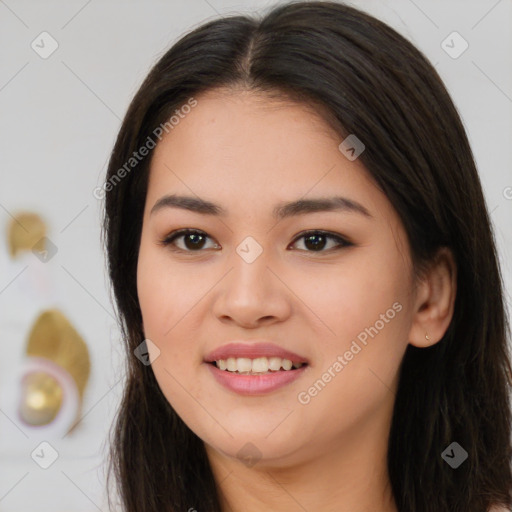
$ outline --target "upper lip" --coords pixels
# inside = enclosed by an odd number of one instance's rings
[[[209,363],[220,360],[225,360],[231,357],[236,358],[247,358],[254,359],[260,357],[277,357],[290,360],[293,363],[308,363],[308,360],[304,357],[270,342],[232,342],[221,346],[211,352],[205,357],[204,361]]]

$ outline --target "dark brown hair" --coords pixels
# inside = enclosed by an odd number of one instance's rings
[[[353,132],[367,147],[359,158],[400,216],[408,237],[415,269],[418,273],[432,259],[440,247],[449,247],[457,264],[457,294],[453,318],[443,339],[428,349],[408,346],[401,366],[388,450],[388,468],[394,496],[399,512],[484,512],[492,504],[512,505],[510,389],[512,372],[507,345],[508,327],[502,283],[490,220],[469,142],[459,115],[436,71],[421,52],[389,26],[354,8],[334,2],[299,2],[277,6],[263,17],[233,16],[211,21],[188,33],[169,49],[151,70],[129,106],[108,164],[107,181],[113,185],[106,194],[103,233],[112,284],[127,355],[126,383],[111,441],[111,464],[125,512],[185,511],[191,507],[208,512],[221,511],[216,486],[202,441],[183,422],[162,394],[150,366],[143,365],[132,353],[144,338],[136,285],[136,270],[150,163],[150,155],[119,180],[110,182],[131,156],[178,107],[207,89],[242,87],[252,91],[277,94],[308,104],[313,102],[325,106],[326,120],[339,122],[340,140]],[[440,455],[455,440],[468,452],[468,460],[453,470]]]

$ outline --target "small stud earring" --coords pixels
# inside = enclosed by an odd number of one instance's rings
[[[430,337],[429,337],[428,333],[426,333],[425,338],[427,341],[430,341]]]

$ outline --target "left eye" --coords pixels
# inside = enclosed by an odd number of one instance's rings
[[[304,245],[309,248],[313,248],[315,250],[307,252],[327,252],[322,250],[327,245],[326,240],[331,240],[336,242],[335,246],[328,249],[347,247],[353,245],[348,241],[341,236],[322,231],[309,231],[304,233],[303,233],[294,240],[297,241],[303,239],[305,240]]]
[[[198,230],[187,229],[175,231],[159,242],[164,246],[174,245],[179,251],[188,252],[197,252],[204,248],[204,244],[205,240],[211,238],[205,233]],[[340,236],[322,231],[317,230],[315,231],[309,231],[302,233],[293,241],[295,242],[304,238],[304,244],[307,248],[307,252],[325,252],[326,242],[329,239],[336,242],[335,247],[341,248],[354,245]],[[179,247],[176,241],[183,238],[184,247]],[[220,246],[214,244],[214,248],[219,248]],[[327,248],[332,249],[333,247]]]

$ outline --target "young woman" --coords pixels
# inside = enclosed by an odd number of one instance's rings
[[[106,182],[104,235],[110,273],[127,350],[127,381],[112,440],[112,464],[124,509],[129,512],[197,511],[476,512],[507,510],[512,504],[510,387],[512,379],[502,284],[489,217],[472,153],[461,120],[435,69],[417,49],[387,25],[351,7],[331,2],[303,2],[279,6],[261,19],[238,15],[209,22],[180,39],[152,69],[129,107],[111,157]]]

